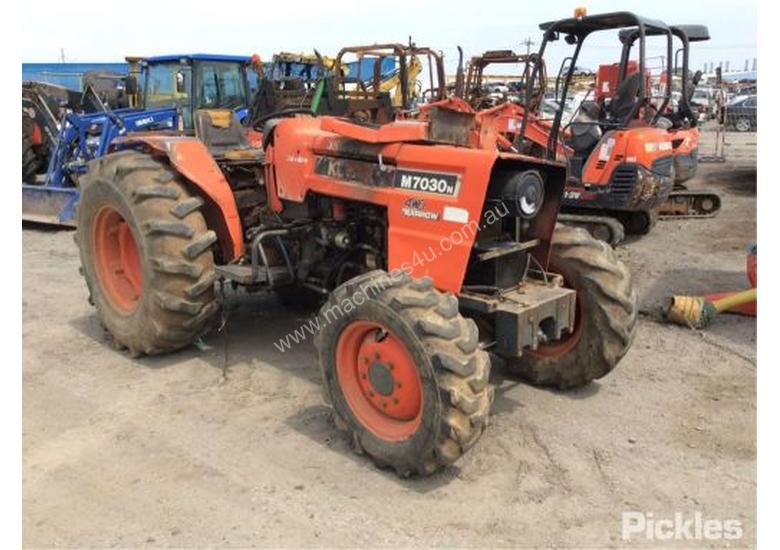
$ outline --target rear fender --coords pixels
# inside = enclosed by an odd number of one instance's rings
[[[244,247],[242,229],[234,194],[224,175],[211,154],[202,142],[194,137],[152,134],[135,134],[114,140],[115,149],[132,148],[146,148],[157,154],[166,156],[179,173],[183,175],[193,185],[205,202],[203,211],[208,227],[217,234],[222,257],[226,263],[243,255]]]

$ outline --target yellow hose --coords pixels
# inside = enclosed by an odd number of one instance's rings
[[[744,304],[753,302],[757,300],[757,288],[752,288],[731,295],[712,302],[713,305],[719,313]]]
[[[756,301],[757,297],[757,288],[741,291],[712,302],[707,301],[703,297],[693,296],[673,296],[666,313],[667,318],[675,323],[693,328],[704,328],[719,313],[738,306]]]

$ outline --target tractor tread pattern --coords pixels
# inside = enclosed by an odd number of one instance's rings
[[[81,180],[82,189],[76,238],[79,245],[84,276],[101,320],[111,333],[116,344],[133,355],[165,353],[187,346],[209,328],[209,323],[219,308],[214,292],[215,270],[210,248],[217,240],[216,234],[208,228],[199,208],[203,205],[202,199],[193,195],[185,180],[162,158],[133,150],[125,150],[104,156],[90,163],[89,170]],[[111,206],[126,209],[123,214],[134,229],[141,259],[149,264],[142,267],[144,278],[143,294],[135,311],[129,318],[118,315],[99,289],[100,284],[92,266],[88,211],[109,199]]]
[[[198,210],[205,204],[202,198],[198,196],[194,196],[178,202],[175,206],[171,208],[171,213],[181,220],[189,214]]]
[[[559,224],[555,230],[552,244],[551,269],[555,272],[555,266],[559,264],[562,271],[577,272],[579,281],[576,286],[579,295],[577,300],[583,302],[582,336],[574,349],[565,355],[556,359],[535,356],[529,352],[519,359],[508,363],[511,370],[534,384],[567,389],[582,386],[611,372],[631,346],[637,330],[638,310],[638,300],[628,268],[617,257],[614,250],[604,242],[596,239],[583,229]]]
[[[157,185],[147,185],[134,189],[132,193],[136,203],[138,203],[150,198],[166,198],[176,200],[179,196],[179,190],[171,186]]]
[[[435,444],[421,457],[401,459],[389,464],[375,455],[360,433],[353,432],[353,440],[357,451],[369,454],[380,467],[387,466],[394,468],[400,476],[428,475],[454,462],[478,440],[487,426],[490,407],[494,396],[494,389],[488,382],[490,367],[490,357],[472,341],[478,332],[474,321],[463,317],[457,312],[457,298],[435,289],[430,278],[414,279],[406,275],[392,277],[383,271],[373,271],[351,280],[334,290],[323,310],[343,302],[360,285],[370,282],[379,283],[383,289],[374,298],[396,312],[414,330],[430,358],[443,407],[443,412]],[[343,418],[338,418],[336,424],[348,430],[348,422]],[[343,413],[335,409],[336,417]]]

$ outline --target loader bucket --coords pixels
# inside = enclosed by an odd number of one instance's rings
[[[75,210],[75,205],[78,199],[79,193],[77,188],[60,188],[41,185],[31,185],[23,184],[22,189],[23,195],[22,199],[23,221],[72,227],[76,227]]]

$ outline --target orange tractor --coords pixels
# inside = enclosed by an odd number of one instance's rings
[[[268,117],[260,130],[242,128],[231,111],[197,110],[193,134],[152,132],[121,137],[112,144],[115,151],[92,162],[82,182],[76,238],[91,302],[114,341],[134,355],[166,353],[186,346],[210,329],[220,307],[217,289],[224,283],[252,291],[310,292],[326,300],[316,317],[318,358],[326,394],[338,427],[347,431],[355,447],[400,475],[429,474],[453,462],[477,442],[487,424],[493,393],[489,380],[492,356],[534,383],[562,388],[580,386],[609,373],[630,347],[637,323],[637,300],[628,271],[609,247],[580,229],[555,225],[567,177],[564,163],[472,146],[476,115],[441,105],[429,108],[423,117],[380,124],[347,118],[286,111]]]

